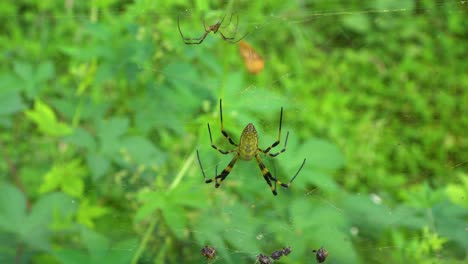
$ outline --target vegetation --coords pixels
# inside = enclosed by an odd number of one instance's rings
[[[254,263],[257,255],[291,247],[291,253],[282,257],[279,263],[315,263],[315,251],[323,246],[329,253],[326,263],[464,263],[468,258],[467,219],[468,169],[468,59],[468,5],[463,1],[316,1],[231,1],[216,5],[203,1],[98,0],[92,1],[22,1],[0,2],[0,51],[0,263]],[[287,151],[275,158],[264,157],[265,164],[275,176],[287,183],[305,158],[307,163],[289,189],[279,188],[277,197],[272,195],[255,162],[239,161],[219,189],[204,183],[195,152],[198,148],[207,177],[221,171],[233,157],[211,149],[206,123],[210,124],[216,145],[223,149],[233,148],[220,132],[218,99],[223,98],[224,126],[236,143],[246,123],[256,124],[262,149],[276,141],[280,108],[284,107],[282,144],[289,130]],[[203,22],[212,26],[228,13],[220,30],[227,36],[248,34],[245,40],[265,59],[265,70],[253,76],[246,69],[238,45],[229,43],[212,31],[200,45],[185,45],[178,32],[177,16],[185,37],[200,37],[204,34]],[[207,245],[216,249],[214,260],[206,260],[200,251]]]

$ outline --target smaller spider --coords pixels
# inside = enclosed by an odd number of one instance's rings
[[[265,264],[270,264],[274,262],[267,256],[261,253],[257,256],[255,264],[256,263]]]
[[[208,259],[214,259],[216,255],[216,250],[212,247],[208,246],[206,246],[202,248],[201,253],[204,256]]]
[[[248,32],[239,39],[238,40],[234,40],[237,33],[238,23],[238,16],[236,16],[237,20],[236,26],[235,29],[234,36],[230,37],[227,37],[220,31],[219,30],[224,20],[225,16],[222,19],[222,20],[213,25],[206,26],[204,20],[203,23],[205,31],[201,37],[197,38],[185,38],[180,28],[180,16],[178,16],[178,26],[179,32],[185,44],[189,45],[194,44],[201,44],[209,33],[213,32],[215,35],[218,31],[225,42],[226,41],[230,43],[236,43],[243,39],[243,38],[249,34],[249,32]],[[231,16],[228,25],[231,23],[232,15]]]
[[[325,261],[328,256],[328,252],[322,247],[321,248],[317,250],[313,250],[312,252],[316,253],[316,258],[319,263],[323,263]]]

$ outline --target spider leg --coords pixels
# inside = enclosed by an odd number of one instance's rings
[[[213,144],[212,136],[210,126],[208,123],[208,128],[210,139],[211,146],[222,154],[228,154],[233,152],[237,150],[235,149],[229,150],[227,151],[219,149],[216,145]],[[227,136],[228,140],[232,141],[229,136]]]
[[[184,37],[180,28],[180,16],[179,14],[177,18],[178,28],[179,32],[183,40],[184,39],[186,38]]]
[[[239,145],[237,144],[236,144],[224,129],[223,122],[222,105],[222,99],[220,99],[220,115],[221,127],[221,131],[223,135],[229,142],[231,144],[237,147]],[[210,134],[211,136],[211,133]]]
[[[210,32],[211,30],[209,28],[207,29],[205,21],[205,19],[203,19],[203,27],[204,25],[205,32]]]
[[[226,37],[220,30],[219,32],[220,34],[223,39],[224,40],[231,43],[236,43],[231,41],[233,41],[235,37]]]
[[[287,140],[288,140],[289,132],[287,132],[287,135],[285,140],[285,144],[283,149],[276,153],[268,153],[270,152],[272,148],[276,147],[280,142],[282,125],[283,109],[281,106],[280,117],[279,128],[278,133],[278,137],[276,141],[270,146],[264,150],[258,148],[258,150],[269,156],[274,157],[282,153],[286,150]]]
[[[185,38],[183,39],[184,43],[188,45],[195,44],[201,44],[204,40],[208,34],[210,32],[206,32],[199,38]],[[194,42],[191,42],[192,41]]]
[[[260,155],[257,154],[256,157],[257,162],[265,180],[271,188],[273,195],[277,195],[276,187],[277,185],[278,184],[285,188],[289,188],[292,183],[302,169],[305,163],[306,159],[303,160],[303,162],[298,170],[289,182],[286,184],[278,180],[277,178],[273,177],[262,161]],[[274,185],[271,184],[271,181],[273,181]]]
[[[273,195],[277,196],[276,185],[276,179],[272,177],[270,172],[269,171],[266,167],[261,159],[260,155],[257,154],[255,157],[257,161],[259,167],[265,180],[270,187],[271,191],[272,191]],[[275,183],[275,185],[273,186],[270,180],[273,180]]]
[[[200,158],[198,148],[197,151],[197,156],[198,162],[202,172],[203,177],[206,181],[206,176],[203,168],[202,163]]]
[[[237,43],[247,36],[250,32],[248,32],[240,38],[236,40],[234,40],[234,37],[230,38],[224,36],[221,32],[222,31],[218,32],[222,35],[221,36],[223,39],[224,40],[229,43],[233,44]]]
[[[242,36],[242,37],[237,40],[234,40],[236,35],[237,35],[238,31],[238,26],[239,20],[237,15],[236,17],[236,24],[234,32],[234,35],[231,37],[227,37],[220,31],[219,31],[222,38],[226,41],[233,44],[238,42],[244,38],[250,33],[248,32]],[[232,20],[232,16],[231,14],[231,18]]]
[[[225,28],[231,24],[233,14],[231,13],[229,21],[226,26],[222,26],[222,28]],[[224,19],[224,16],[222,21],[221,19],[221,21],[220,23],[221,25]],[[238,15],[237,18],[238,20]]]
[[[219,26],[222,25],[223,22],[226,16],[226,13],[221,20],[220,22],[219,20]],[[232,14],[231,17],[232,19]],[[229,24],[228,23],[228,25],[229,25]]]
[[[275,157],[282,153],[286,151],[286,147],[288,140],[289,132],[287,132],[287,137],[286,135],[285,143],[283,149],[282,149],[278,152],[274,153],[266,152],[266,150],[262,150],[260,149],[258,150],[269,156],[274,157]],[[271,151],[271,147],[269,147],[270,149]]]
[[[222,172],[218,175],[213,178],[209,179],[203,178],[205,179],[205,183],[210,183],[214,181],[215,181],[215,188],[218,188],[220,185],[225,179],[228,176],[239,157],[237,153],[230,162]],[[217,173],[217,169],[216,167],[216,171]]]
[[[285,188],[289,188],[292,183],[302,169],[305,164],[306,160],[307,159],[304,159],[301,165],[298,170],[287,184],[283,183],[276,178],[269,174],[270,179],[276,182],[275,183],[279,184],[283,187]]]
[[[207,31],[205,27],[205,32],[201,37],[197,38],[188,38],[184,37],[183,33],[182,32],[180,26],[180,16],[178,16],[177,21],[178,25],[178,29],[181,36],[185,44],[189,45],[194,44],[201,44],[204,40],[210,31]]]

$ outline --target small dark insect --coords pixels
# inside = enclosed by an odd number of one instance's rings
[[[285,247],[284,249],[283,247],[282,253],[283,251],[283,255],[287,256],[288,255],[292,252],[291,247]]]
[[[201,253],[204,256],[208,259],[214,259],[216,255],[216,250],[212,247],[208,246],[206,246],[202,248]]]
[[[226,41],[230,43],[236,43],[243,39],[243,38],[249,34],[248,32],[240,38],[238,40],[234,40],[237,33],[238,23],[238,16],[236,16],[237,20],[234,34],[232,37],[227,37],[220,31],[219,30],[224,20],[225,16],[224,16],[220,22],[219,20],[216,24],[207,26],[206,28],[205,21],[203,21],[203,23],[205,31],[201,37],[197,38],[188,38],[184,37],[180,28],[180,17],[178,17],[178,26],[179,32],[185,44],[189,45],[194,44],[201,44],[209,33],[213,32],[215,35],[218,31],[225,42]],[[228,25],[230,24],[232,19],[232,15],[231,14]]]
[[[328,252],[322,247],[321,248],[317,250],[313,250],[314,253],[316,253],[316,258],[319,263],[321,263],[325,261],[328,256]]]
[[[275,252],[271,253],[270,257],[275,260],[277,260],[281,258],[283,254],[282,250],[277,250],[279,251],[273,251]]]
[[[266,264],[271,264],[273,261],[267,256],[261,253],[261,254],[258,255],[255,263]]]
[[[283,255],[286,256],[290,254],[291,252],[291,248],[289,247],[285,247],[285,248],[275,251],[272,253],[271,253],[270,257],[275,260],[276,260],[280,259]]]

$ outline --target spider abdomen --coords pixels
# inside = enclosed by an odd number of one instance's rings
[[[253,158],[257,153],[258,147],[258,139],[257,132],[253,124],[249,123],[244,129],[242,133],[240,138],[239,149],[239,158],[243,159],[244,160],[249,160]]]

